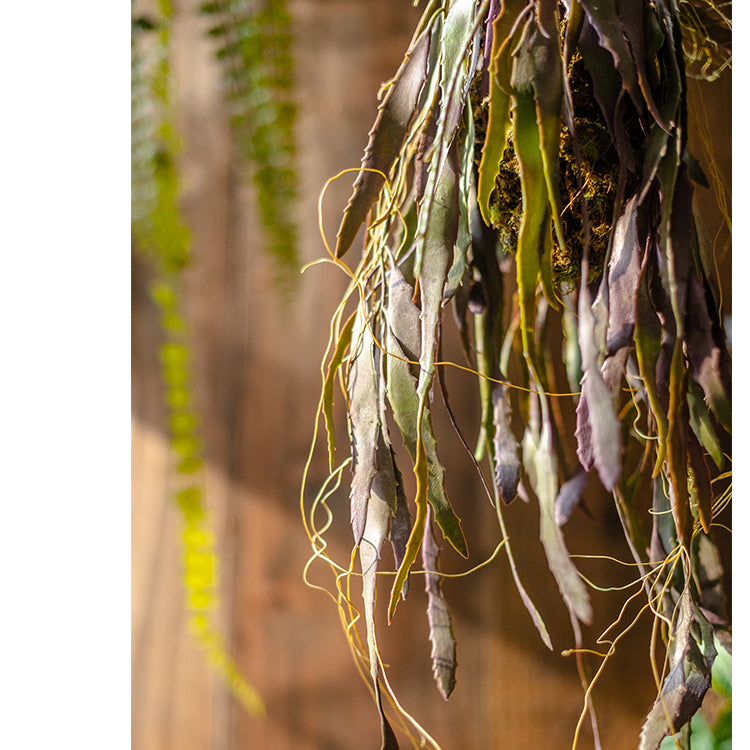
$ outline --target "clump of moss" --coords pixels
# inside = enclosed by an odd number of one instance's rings
[[[589,261],[589,282],[598,279],[602,272],[611,229],[620,168],[619,158],[605,121],[594,96],[591,79],[578,55],[570,63],[569,76],[574,106],[574,124],[581,157],[581,172],[584,183],[583,194],[588,209],[590,232]],[[561,132],[559,163],[562,229],[566,247],[562,250],[553,232],[553,278],[559,287],[579,284],[584,232],[573,140],[568,128],[564,126]],[[516,250],[521,222],[522,202],[519,167],[514,151],[511,133],[501,162],[495,188],[490,198],[490,218],[492,226],[499,231],[499,240],[507,250]],[[486,102],[472,98],[479,153],[486,130]],[[478,89],[474,88],[471,95],[476,96]],[[628,181],[625,192],[631,188]]]

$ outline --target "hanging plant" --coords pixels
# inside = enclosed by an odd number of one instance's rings
[[[397,567],[384,603],[391,623],[420,557],[426,582],[433,669],[439,690],[446,699],[454,688],[457,648],[440,582],[437,539],[443,538],[461,556],[468,557],[467,539],[446,493],[445,474],[432,425],[433,408],[449,401],[440,371],[456,364],[478,376],[481,418],[475,449],[470,451],[499,523],[499,534],[521,597],[543,642],[552,648],[544,622],[520,581],[502,514],[519,493],[539,502],[541,543],[574,627],[593,621],[590,594],[567,550],[562,528],[594,473],[613,501],[640,575],[641,595],[665,642],[668,662],[640,738],[640,750],[656,749],[667,734],[687,744],[691,720],[708,690],[718,643],[730,648],[730,627],[713,533],[730,498],[731,375],[722,317],[720,284],[710,243],[693,203],[694,184],[709,184],[690,150],[686,73],[712,78],[729,65],[731,29],[726,3],[614,0],[447,0],[428,3],[402,64],[382,93],[380,106],[330,258],[351,277],[351,284],[333,319],[320,408],[327,430],[331,476],[308,509],[303,481],[303,514],[316,559],[326,559],[336,578],[334,594],[355,656],[370,681],[381,720],[383,748],[399,747],[384,706],[386,697],[416,747],[438,744],[398,703],[379,657],[375,621],[381,551],[388,538]],[[351,468],[350,520],[361,569],[363,605],[351,600],[352,565],[340,565],[326,555],[325,531],[333,520],[325,502],[342,480],[346,465]],[[442,329],[449,306],[464,346],[466,365],[441,360]],[[333,400],[338,380],[346,407],[351,454],[342,464],[334,429]],[[574,439],[578,466],[567,467],[559,446]],[[607,656],[589,683],[574,746],[596,681]],[[575,421],[554,405],[557,399],[574,399]],[[352,261],[354,239],[364,225],[362,257]],[[407,499],[402,473],[414,472],[416,491]],[[404,443],[410,465],[397,466],[397,441]],[[562,339],[562,364],[552,356],[549,341]],[[365,622],[365,643],[355,634],[360,608]],[[321,529],[316,515],[325,510],[327,521]]]

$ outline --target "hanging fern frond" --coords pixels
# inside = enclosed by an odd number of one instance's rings
[[[250,170],[257,193],[257,201],[267,251],[276,262],[280,281],[289,282],[297,266],[295,203],[298,190],[297,183],[295,133],[296,109],[293,96],[294,79],[291,18],[285,0],[218,0],[200,5],[201,12],[211,23],[208,33],[217,43],[216,55],[222,67],[227,100],[230,108],[232,137],[239,163]]]

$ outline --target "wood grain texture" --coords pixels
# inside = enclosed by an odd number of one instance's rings
[[[319,364],[328,334],[328,322],[345,284],[342,276],[325,265],[302,275],[291,303],[284,307],[271,283],[272,270],[262,251],[253,193],[232,164],[219,72],[193,2],[177,1],[174,77],[183,144],[184,210],[193,238],[193,261],[186,275],[187,314],[194,336],[194,384],[206,450],[206,494],[220,558],[220,607],[216,617],[236,660],[267,703],[266,718],[247,717],[209,667],[187,631],[181,581],[180,518],[169,497],[171,466],[157,356],[160,338],[157,313],[145,292],[149,270],[136,258],[133,264],[133,412],[132,713],[134,750],[347,750],[378,745],[379,723],[371,695],[358,678],[331,602],[322,594],[303,587],[301,574],[310,552],[298,511],[298,493],[320,387]],[[443,750],[569,748],[583,696],[573,661],[558,654],[573,643],[568,619],[538,542],[538,509],[518,502],[507,511],[521,575],[547,621],[557,653],[545,650],[520,602],[503,558],[464,581],[446,580],[443,586],[454,620],[459,662],[456,691],[446,704],[432,683],[422,585],[415,585],[390,628],[380,621],[380,640],[392,683],[404,706],[442,743]],[[358,166],[375,111],[377,86],[397,69],[420,11],[402,0],[294,0],[290,5],[295,24],[301,194],[298,216],[303,263],[325,254],[317,233],[316,201],[324,181],[341,169]],[[640,627],[622,644],[596,695],[605,750],[630,750],[655,694],[647,656],[648,627]],[[447,471],[448,492],[463,523],[474,562],[491,552],[499,537],[492,510],[445,419],[435,419]],[[629,557],[610,504],[592,502],[592,520],[577,515],[565,531],[570,549]],[[339,521],[330,534],[332,556],[347,560],[351,544],[345,493],[331,501]],[[332,241],[354,177],[347,176],[331,187],[325,203],[325,227]],[[447,373],[456,411],[473,418],[476,387],[470,376]],[[595,624],[585,632],[588,643],[618,614],[620,596],[594,596]],[[312,467],[311,487],[327,474],[325,450]],[[449,570],[464,570],[467,564],[446,548],[441,558]],[[607,567],[598,580],[622,580],[622,573]],[[588,731],[580,748],[593,747]]]

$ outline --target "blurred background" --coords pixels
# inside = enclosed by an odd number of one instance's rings
[[[379,746],[379,721],[371,695],[358,676],[331,600],[303,585],[302,570],[311,553],[299,513],[299,486],[311,439],[321,383],[319,368],[328,337],[328,324],[346,285],[343,275],[329,265],[314,266],[297,279],[290,294],[281,294],[273,261],[264,252],[255,190],[233,158],[228,111],[209,21],[194,2],[174,1],[170,82],[181,149],[178,164],[183,215],[191,234],[191,260],[183,273],[185,313],[191,332],[193,389],[204,448],[206,501],[219,559],[218,624],[239,667],[265,700],[267,716],[249,717],[210,666],[189,632],[182,585],[181,517],[173,499],[174,458],[171,453],[159,351],[162,340],[159,312],[148,291],[154,271],[137,251],[132,254],[132,743],[134,750],[236,750],[250,748],[334,750]],[[538,542],[538,511],[518,500],[505,514],[522,579],[548,625],[555,650],[550,653],[541,642],[519,598],[503,556],[470,577],[443,582],[458,643],[457,689],[446,703],[432,681],[422,585],[417,578],[390,627],[381,622],[381,650],[399,701],[446,749],[570,747],[584,698],[574,660],[559,653],[574,645],[570,622]],[[317,228],[317,199],[326,180],[344,168],[357,167],[376,111],[378,87],[398,68],[421,12],[403,0],[293,0],[287,4],[292,21],[299,195],[295,212],[300,266],[326,255]],[[647,656],[652,622],[647,616],[620,642],[593,695],[605,750],[631,750],[657,692]],[[436,424],[449,494],[463,523],[472,556],[469,566],[447,549],[441,559],[447,571],[459,571],[488,557],[501,537],[495,518],[468,459],[445,419]],[[585,496],[589,514],[577,513],[564,530],[570,551],[630,559],[613,506],[592,484]],[[730,182],[730,73],[714,84],[699,84],[718,165]],[[332,557],[347,562],[352,544],[345,490],[330,501],[337,518],[328,536]],[[588,646],[617,616],[624,599],[622,592],[593,593],[595,622],[583,632]],[[454,407],[466,425],[476,424],[475,383],[470,374],[448,374]],[[354,177],[349,174],[332,185],[324,201],[324,225],[333,238]],[[725,279],[725,312],[732,311],[728,243],[714,205],[708,203],[703,212],[713,230]],[[621,585],[636,576],[618,565],[580,560],[580,569],[603,586]],[[315,491],[327,475],[326,450],[318,450],[311,469],[310,488]],[[580,748],[593,747],[590,725],[585,723]],[[137,2],[133,14],[153,12],[155,4]]]

